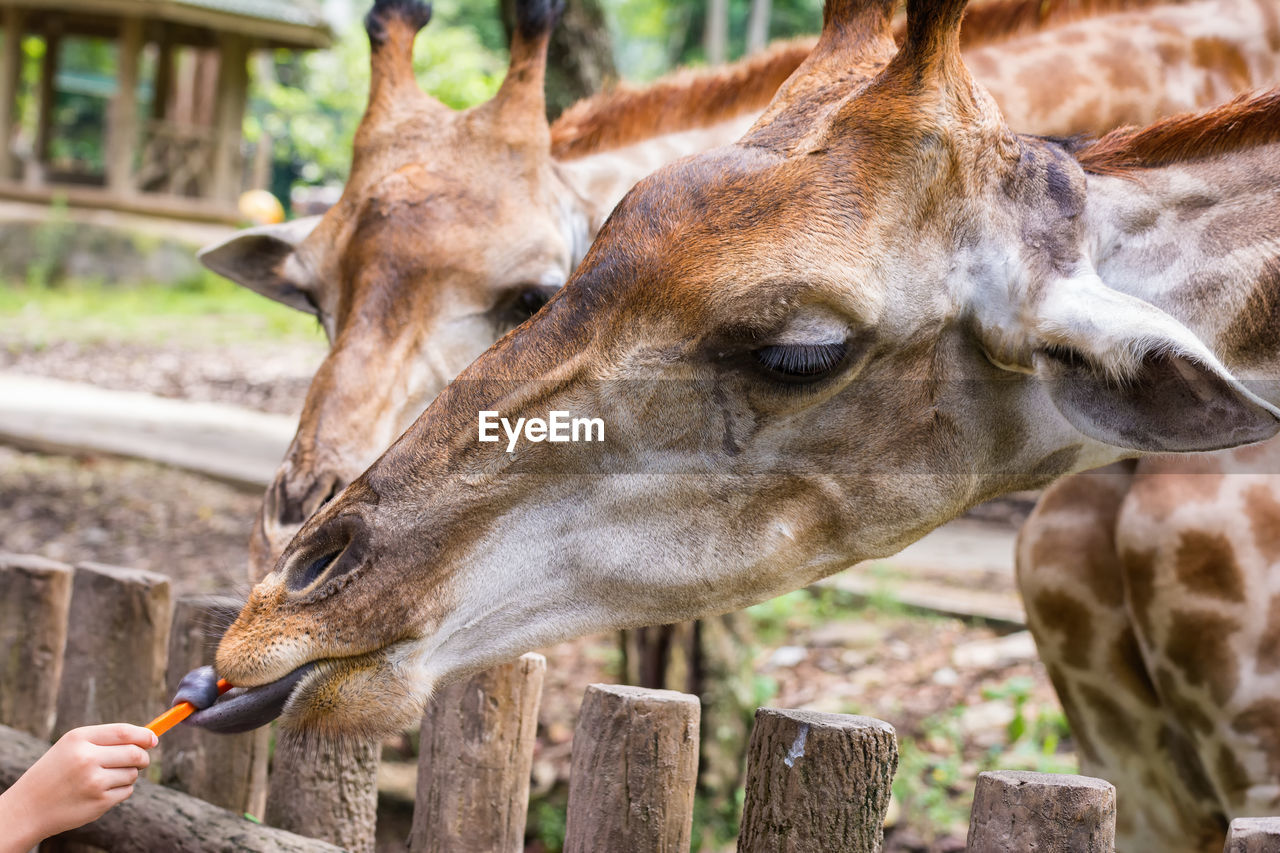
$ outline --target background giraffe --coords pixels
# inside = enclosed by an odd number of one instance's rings
[[[966,50],[965,59],[974,76],[988,88],[999,103],[1009,125],[1024,132],[1066,136],[1083,132],[1101,133],[1122,125],[1145,125],[1165,116],[1221,104],[1247,89],[1268,86],[1280,79],[1280,5],[1272,0],[1212,0],[1208,2],[1175,3],[1083,19],[1055,29],[1051,53],[1026,36]],[[1053,69],[1050,82],[1044,79],[1046,67]]]
[[[1048,489],[1020,534],[1017,576],[1040,655],[1059,694],[1078,745],[1082,771],[1109,779],[1118,789],[1118,828],[1121,850],[1220,851],[1230,818],[1280,812],[1280,587],[1275,570],[1280,558],[1280,446],[1274,441],[1256,447],[1187,458],[1151,458],[1067,478]]]
[[[1280,598],[1272,607],[1272,570],[1280,556],[1279,446],[1272,444],[1192,458],[1146,459],[1068,478],[1048,489],[1021,533],[1017,554],[1018,579],[1033,634],[1077,739],[1082,771],[1106,778],[1117,785],[1119,846],[1122,850],[1219,851],[1231,817],[1276,813],[1280,805]],[[1224,49],[1223,19],[1197,18],[1203,32],[1191,41],[1193,55],[1222,62],[1217,83],[1225,87],[1274,83],[1280,74],[1265,52],[1280,49],[1280,5],[1239,4],[1240,25],[1254,27],[1260,53],[1249,57]],[[1279,278],[1274,265],[1261,302],[1248,306],[1262,325],[1270,315]],[[1082,103],[1102,113],[1122,97],[1093,101],[1069,85],[1060,112]],[[1107,74],[1120,88],[1131,76],[1101,53],[1085,66]],[[1257,250],[1275,252],[1277,236],[1260,224]],[[1068,84],[1081,76],[1080,64],[1063,61]],[[1164,10],[1177,16],[1191,7]]]

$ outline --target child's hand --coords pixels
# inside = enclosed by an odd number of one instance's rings
[[[0,799],[0,825],[20,836],[0,844],[0,851],[26,851],[44,838],[91,822],[131,795],[140,771],[149,765],[150,759],[146,751],[158,744],[158,738],[147,728],[122,723],[83,727],[66,732]]]

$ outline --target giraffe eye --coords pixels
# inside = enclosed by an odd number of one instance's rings
[[[508,302],[508,310],[514,322],[520,323],[528,319],[538,312],[548,301],[553,291],[537,286],[528,286],[516,291]]]
[[[548,296],[540,290],[536,289],[530,289],[521,293],[518,302],[519,308],[530,316],[542,308],[548,300]]]
[[[842,341],[833,343],[772,345],[755,350],[753,354],[758,363],[771,374],[787,381],[814,381],[829,374],[844,361],[848,351],[847,343]]]

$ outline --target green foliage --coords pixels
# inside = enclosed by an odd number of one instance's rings
[[[50,206],[49,220],[36,230],[33,235],[34,254],[27,268],[26,284],[35,289],[45,288],[52,283],[59,259],[71,231],[75,226],[68,220],[66,199],[58,196]]]
[[[900,821],[916,829],[929,841],[940,835],[962,829],[966,823],[972,800],[971,779],[966,778],[963,761],[963,737],[959,726],[960,708],[954,708],[941,715],[928,719],[922,724],[923,734],[922,738],[899,737],[899,767],[892,784],[892,795],[899,805]]]
[[[116,89],[117,45],[112,39],[69,35],[61,40],[59,51],[58,88],[51,112],[52,131],[49,142],[49,160],[59,172],[90,176],[101,176],[105,167],[104,135],[110,100]],[[18,122],[28,143],[34,142],[37,123],[39,77],[46,46],[44,38],[28,35],[22,42],[22,57],[19,74]],[[150,86],[143,86],[141,93],[144,111],[150,99]],[[142,67],[142,80],[149,80],[154,71],[149,67]]]
[[[176,284],[142,283],[130,286],[110,286],[91,281],[71,281],[50,285],[31,275],[27,283],[0,282],[0,340],[37,346],[56,340],[100,341],[167,340],[236,343],[275,339],[302,340],[323,344],[323,335],[312,317],[259,296],[212,273],[204,272]]]
[[[485,2],[460,2],[460,0],[444,0],[432,3],[432,20],[431,27],[444,27],[463,28],[474,34],[485,49],[494,53],[505,57],[507,49],[507,38],[501,18],[500,9],[500,0],[485,0]]]
[[[893,795],[899,805],[901,821],[919,831],[928,841],[946,833],[963,834],[972,804],[973,788],[977,774],[989,770],[1028,770],[1051,773],[1076,773],[1078,769],[1072,757],[1059,752],[1063,739],[1070,735],[1064,715],[1056,708],[1027,712],[1035,683],[1028,677],[1013,677],[999,685],[982,689],[983,700],[1009,702],[1013,707],[1013,715],[1006,727],[1006,739],[974,757],[961,727],[964,707],[956,707],[922,722],[920,738],[899,737],[900,764],[893,783]]]
[[[885,563],[872,563],[866,570],[865,574],[874,580],[875,584],[867,600],[867,608],[889,617],[899,617],[908,613],[908,608],[903,604],[895,590],[896,582],[901,579],[901,573]],[[927,614],[921,618],[930,618]]]
[[[559,800],[553,801],[549,798],[536,800],[530,803],[527,820],[526,837],[541,843],[548,853],[555,853],[563,849],[566,833],[567,804]]]
[[[775,646],[787,640],[789,632],[801,630],[830,621],[902,616],[907,610],[893,594],[892,583],[899,575],[885,564],[872,564],[865,571],[877,580],[876,588],[871,595],[864,598],[828,585],[815,585],[788,593],[747,608],[757,638],[762,646]],[[930,619],[926,613],[915,618]]]
[[[272,141],[276,168],[294,172],[305,184],[343,183],[350,166],[353,138],[367,101],[369,78],[369,43],[358,18],[343,30],[332,49],[299,54],[281,50],[274,55],[271,75],[255,74],[244,126],[246,139],[256,144],[265,132]],[[496,26],[500,38],[502,29],[496,15],[496,5],[479,4],[488,11],[483,17],[464,13],[461,0],[438,0],[433,20],[415,42],[414,65],[419,83],[429,93],[452,108],[464,108],[486,100],[498,89],[506,66],[505,51],[486,46],[486,32]],[[479,23],[492,18],[492,25],[487,28]]]
[[[721,851],[732,848],[732,843],[737,837],[743,807],[745,800],[745,788],[737,788],[731,801],[721,803],[699,791],[695,796],[693,815],[693,837],[691,847],[692,853],[702,853],[702,851]]]
[[[605,6],[610,16],[614,43],[617,47],[617,65],[624,78],[635,80],[653,79],[674,67],[705,62],[702,44],[706,7],[706,0],[605,0]],[[770,41],[808,34],[816,34],[821,28],[822,0],[773,0],[769,33]],[[750,0],[729,0],[729,57],[734,60],[744,53]]]
[[[775,645],[785,639],[789,625],[807,616],[810,609],[810,602],[808,594],[805,590],[797,590],[749,607],[746,611],[752,622],[755,635],[763,645]]]
[[[1003,769],[1028,769],[1043,772],[1075,772],[1074,764],[1057,754],[1062,740],[1070,734],[1065,715],[1056,708],[1038,710],[1034,717],[1027,717],[1027,705],[1035,685],[1031,677],[1014,677],[995,687],[983,688],[983,699],[1008,701],[1013,705],[1014,715],[1007,727],[1008,747],[1001,756]]]

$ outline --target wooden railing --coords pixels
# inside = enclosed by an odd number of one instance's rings
[[[209,629],[225,624],[236,603],[226,598],[196,596],[170,601],[168,580],[161,575],[89,564],[70,567],[41,558],[0,554],[0,789],[9,786],[47,748],[49,736],[86,723],[149,719],[167,700],[166,684],[210,658]],[[539,700],[546,663],[540,655],[529,655],[442,690],[424,715],[410,850],[515,853],[522,851]],[[574,735],[565,849],[567,853],[687,851],[691,844],[700,708],[696,697],[671,691],[594,684],[588,687]],[[738,850],[744,853],[869,853],[879,850],[898,752],[891,725],[866,717],[764,708],[757,711],[748,749],[746,795]],[[113,851],[174,850],[331,851],[335,846],[253,823],[243,813],[262,814],[266,752],[263,732],[227,737],[182,727],[164,737],[156,760],[163,785],[140,781],[134,796],[99,820],[66,836]],[[1089,777],[996,771],[978,777],[967,845],[973,853],[1019,850],[1107,853],[1114,850],[1116,794],[1110,783]],[[1230,853],[1280,849],[1280,818],[1235,820],[1225,849]],[[347,847],[372,851],[372,831]]]
[[[141,191],[202,198],[210,195],[215,153],[218,147],[218,132],[212,127],[158,120],[152,120],[146,125],[140,160],[134,178],[135,186]]]

